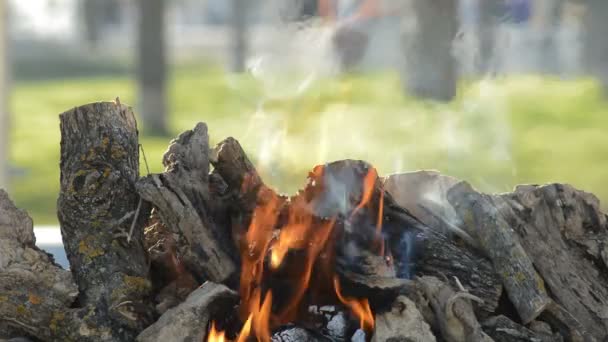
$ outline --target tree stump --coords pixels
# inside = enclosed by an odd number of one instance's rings
[[[150,283],[148,279],[148,267],[142,239],[143,215],[138,215],[139,198],[135,190],[139,167],[138,134],[135,118],[130,108],[119,103],[105,102],[90,104],[75,108],[60,115],[61,127],[61,185],[58,203],[58,214],[64,244],[74,278],[80,291],[79,303],[84,307],[89,307],[91,315],[87,328],[92,331],[106,331],[108,340],[131,341],[148,323],[147,315],[153,311],[149,304]]]

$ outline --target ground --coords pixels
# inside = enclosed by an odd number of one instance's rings
[[[381,174],[420,169],[435,169],[469,181],[483,191],[509,191],[518,183],[566,182],[596,194],[608,204],[608,105],[601,99],[599,87],[592,80],[561,80],[536,76],[521,76],[462,83],[457,100],[445,105],[426,103],[402,95],[398,77],[390,73],[382,73],[328,78],[256,79],[252,75],[232,76],[215,67],[197,65],[175,68],[170,85],[170,128],[175,135],[201,121],[207,122],[213,144],[230,135],[239,139],[268,182],[287,192],[292,192],[304,184],[307,171],[316,164],[342,158],[362,158],[377,166]],[[18,206],[29,211],[36,224],[56,224],[55,208],[59,183],[59,113],[77,105],[100,100],[111,100],[120,95],[121,102],[135,105],[135,85],[130,75],[18,82],[10,103],[13,116],[11,162],[14,172],[10,192]],[[161,171],[160,159],[172,137],[149,137],[142,132],[142,141],[152,172]]]

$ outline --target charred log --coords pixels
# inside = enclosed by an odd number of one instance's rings
[[[184,302],[177,306],[169,310],[164,314],[153,324],[144,330],[137,337],[136,341],[140,342],[167,341],[206,341],[208,326],[211,320],[215,318],[222,318],[226,320],[232,316],[234,319],[234,308],[238,302],[238,295],[223,285],[207,282],[190,294]]]
[[[208,180],[209,165],[208,156],[208,137],[206,124],[199,123],[193,130],[185,132],[173,141],[163,159],[166,170],[163,174],[146,176],[137,183],[137,190],[142,198],[155,206],[162,221],[176,237],[177,256],[200,282],[204,279],[217,282],[224,282],[235,275],[237,269],[235,255],[229,232],[221,230],[207,213],[211,201]]]

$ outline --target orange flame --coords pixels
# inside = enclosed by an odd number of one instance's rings
[[[244,342],[253,337],[259,342],[269,342],[271,338],[271,330],[278,325],[290,322],[297,318],[298,310],[309,287],[314,273],[315,283],[320,282],[315,288],[329,290],[333,287],[337,298],[357,316],[363,329],[370,333],[374,327],[374,318],[368,300],[346,297],[342,295],[338,277],[333,274],[333,249],[334,239],[330,239],[335,223],[335,219],[323,220],[315,218],[310,201],[314,199],[297,196],[292,198],[287,212],[282,212],[282,199],[272,192],[264,192],[263,187],[258,194],[258,204],[253,213],[250,224],[240,247],[242,263],[240,286],[241,304],[239,310],[240,316],[245,322],[235,342]],[[272,290],[262,290],[262,281],[274,272],[285,272],[288,276],[288,295],[285,302],[275,303],[276,312],[272,312],[273,296]],[[361,200],[350,216],[365,207],[372,200],[374,188],[378,175],[375,168],[370,168],[363,180]],[[381,192],[376,225],[376,232],[380,240],[380,252],[384,254],[384,241],[381,234],[385,193]],[[225,333],[217,331],[213,322],[207,342],[226,342]],[[310,174],[320,180],[325,170],[320,166],[314,168]],[[294,250],[298,251],[299,258],[295,259],[287,256]],[[245,178],[243,186],[249,186],[250,180]],[[276,236],[275,229],[279,232]]]
[[[345,297],[341,294],[341,289],[339,281],[338,276],[334,276],[334,286],[338,299],[345,305],[359,318],[360,322],[360,328],[367,332],[372,332],[375,324],[374,319],[369,303],[368,299],[357,299],[353,298]]]
[[[360,202],[356,208],[352,211],[351,217],[363,207],[368,204],[372,197],[375,183],[378,177],[377,169],[371,167],[364,178],[362,194],[362,198]]]
[[[252,293],[260,283],[262,275],[264,258],[268,249],[273,233],[274,227],[278,217],[278,211],[280,202],[278,197],[274,196],[268,200],[265,204],[258,206],[254,211],[250,225],[245,237],[246,246],[242,250],[242,266],[240,284],[240,291],[242,303],[251,303]],[[242,318],[247,317],[251,310],[245,311],[248,307],[241,305],[240,313]]]
[[[215,322],[213,322],[212,321],[210,330],[207,339],[208,342],[226,342],[225,332],[223,331],[219,332],[217,331],[215,326]]]

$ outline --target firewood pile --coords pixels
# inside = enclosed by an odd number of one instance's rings
[[[6,193],[0,190],[0,338],[39,341],[419,341],[475,342],[480,341],[608,341],[608,223],[596,197],[564,184],[518,186],[512,193],[490,195],[478,192],[467,183],[429,170],[381,177],[373,166],[363,161],[344,160],[313,167],[299,192],[287,197],[265,184],[237,140],[229,138],[210,148],[207,127],[203,122],[173,140],[163,158],[164,173],[140,176],[138,133],[133,111],[125,105],[110,102],[85,105],[61,114],[61,185],[57,209],[70,270],[60,268],[50,255],[36,247],[31,218],[13,205]]]

